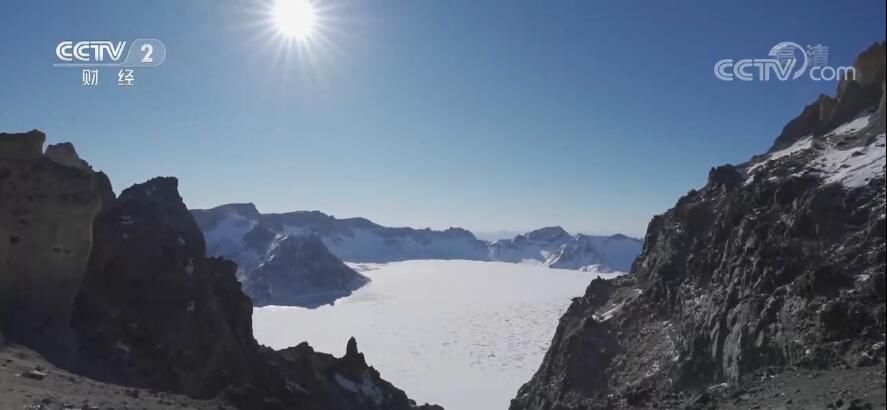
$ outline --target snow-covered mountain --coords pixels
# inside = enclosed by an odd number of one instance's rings
[[[307,231],[294,234],[286,230],[281,231],[269,222],[265,222],[252,204],[233,204],[206,211],[191,211],[204,234],[208,255],[224,257],[238,263],[237,275],[243,289],[256,306],[273,305],[288,305],[315,307],[333,302],[366,284],[369,279],[350,268],[329,250],[321,238]]]
[[[631,264],[641,250],[642,240],[619,234],[608,236],[596,236],[581,234],[571,235],[560,227],[547,227],[519,235],[512,239],[496,241],[490,244],[490,258],[494,260],[517,263],[538,263],[552,268],[573,269],[604,272],[614,270],[626,272],[630,270]]]
[[[276,305],[292,305],[310,307],[315,307],[331,303],[337,299],[346,296],[369,282],[368,278],[354,271],[329,251],[320,239],[313,235],[290,235],[275,237],[265,254],[264,261],[253,270],[243,276],[242,285],[244,291],[252,300],[255,306]]]
[[[331,252],[343,260],[351,262],[381,263],[417,259],[444,259],[489,260],[488,243],[477,239],[470,231],[458,228],[437,231],[429,229],[395,228],[381,226],[363,218],[351,218],[341,219],[316,211],[301,211],[276,214],[260,214],[253,204],[229,204],[206,210],[192,210],[204,232],[209,253],[231,258],[238,262],[244,271],[250,271],[263,262],[264,255],[256,250],[276,238],[287,236],[317,235]]]
[[[313,235],[319,238],[332,254],[347,262],[366,263],[379,263],[423,259],[451,259],[539,264],[547,267],[601,272],[628,271],[633,260],[641,251],[642,241],[619,234],[610,236],[571,235],[559,227],[549,227],[518,235],[512,239],[491,242],[480,240],[467,230],[459,228],[440,230],[385,227],[363,218],[339,219],[317,211],[303,211],[275,214],[260,214],[253,204],[229,204],[206,210],[192,210],[204,233],[209,253],[237,261],[243,275],[254,271],[268,261],[273,244],[287,237]]]

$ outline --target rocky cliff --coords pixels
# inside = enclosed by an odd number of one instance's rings
[[[0,325],[17,338],[44,344],[52,350],[58,350],[52,346],[59,338],[44,338],[44,332],[57,332],[66,330],[74,299],[78,292],[93,243],[92,222],[106,200],[111,196],[110,184],[104,174],[95,172],[83,161],[79,159],[72,146],[62,144],[49,146],[44,155],[43,148],[45,135],[37,130],[21,134],[0,134],[0,242]]]
[[[179,391],[198,397],[209,397],[231,384],[254,377],[255,369],[251,364],[260,360],[251,331],[251,303],[243,295],[234,276],[235,266],[231,262],[205,257],[205,245],[198,229],[177,192],[177,181],[172,178],[158,178],[125,190],[95,221],[95,245],[75,308],[72,324],[79,337],[81,350],[94,362],[102,362],[100,377],[120,380],[126,384],[155,386],[166,390]]]
[[[197,398],[220,397],[244,409],[302,409],[317,410],[390,409],[394,410],[418,408],[404,393],[382,380],[378,373],[366,364],[352,340],[345,357],[339,358],[315,352],[305,345],[279,353],[258,345],[252,334],[252,305],[235,277],[236,265],[224,259],[207,257],[203,235],[178,193],[176,178],[156,178],[125,190],[116,199],[106,178],[78,158],[71,144],[52,146],[42,153],[43,133],[35,132],[23,134],[0,134],[0,212],[0,231],[4,236],[0,277],[3,282],[1,327],[7,339],[31,347],[66,369],[109,383],[180,393]]]
[[[878,44],[861,54],[856,63],[860,81],[842,81],[835,97],[821,97],[787,125],[769,152],[738,166],[713,167],[705,186],[682,197],[672,209],[650,221],[642,252],[628,276],[611,281],[595,280],[582,297],[575,299],[562,319],[540,369],[512,401],[511,410],[692,407],[761,406],[747,400],[767,386],[779,386],[802,369],[853,369],[874,366],[867,374],[879,374],[883,393],[885,349],[885,164],[884,43]],[[844,396],[863,384],[858,383],[838,392],[830,390],[804,402],[785,400],[787,387],[775,393],[782,407],[864,406]],[[764,383],[765,387],[749,388],[753,383]],[[832,385],[841,383],[833,373]]]

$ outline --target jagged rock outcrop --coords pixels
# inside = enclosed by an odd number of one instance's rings
[[[330,399],[317,406],[297,408],[322,410],[327,409],[358,409],[377,410],[400,409],[443,410],[441,406],[427,405],[418,406],[401,391],[382,379],[375,369],[367,365],[363,354],[359,352],[355,339],[351,338],[347,343],[345,355],[341,358],[336,358],[330,355],[316,352],[305,342],[293,347],[271,353],[267,357],[270,363],[280,370],[286,379],[307,391],[322,392],[322,396]]]
[[[802,137],[810,135],[820,136],[851,120],[865,109],[878,106],[884,95],[882,91],[884,87],[885,43],[881,42],[873,45],[859,55],[856,59],[853,66],[856,70],[856,79],[845,79],[840,82],[835,96],[820,95],[815,102],[805,107],[801,114],[787,124],[768,152],[780,150],[792,144]]]
[[[789,139],[785,130],[769,153],[742,165],[714,167],[705,186],[680,198],[675,207],[650,221],[641,256],[634,263],[631,275],[608,281],[596,280],[590,284],[584,296],[576,298],[562,318],[550,348],[540,368],[512,402],[511,410],[550,410],[622,408],[717,408],[718,395],[736,391],[751,380],[764,380],[786,369],[803,368],[827,369],[879,365],[883,374],[885,355],[885,135],[883,95],[867,95],[877,81],[879,94],[883,89],[884,63],[883,43],[859,56],[857,68],[870,83],[841,83],[836,103],[827,115],[819,115]],[[880,55],[880,65],[869,60],[871,55]],[[804,121],[795,119],[786,130]]]
[[[57,330],[66,329],[74,298],[79,290],[84,270],[92,248],[92,221],[101,208],[110,185],[104,174],[93,172],[85,162],[79,159],[73,149],[67,150],[61,145],[50,145],[43,154],[44,133],[35,130],[20,134],[0,134],[0,327],[6,327],[9,334],[24,339],[45,342],[48,350],[57,339],[44,337],[49,328]]]
[[[104,363],[100,370],[109,374],[99,376],[129,384],[151,386],[171,391],[179,391],[195,397],[210,397],[229,385],[256,377],[255,363],[260,361],[251,327],[251,303],[243,295],[234,276],[236,268],[232,262],[205,257],[205,244],[197,226],[178,194],[175,178],[157,178],[123,191],[119,197],[95,222],[95,245],[71,323],[79,336],[81,348],[86,355]]]
[[[24,134],[0,134],[0,231],[4,236],[0,277],[2,288],[0,324],[4,338],[39,351],[57,366],[106,382],[185,394],[197,398],[222,397],[244,409],[354,410],[358,409],[403,410],[436,406],[416,406],[399,390],[383,380],[357,353],[356,342],[350,342],[347,357],[337,358],[312,351],[306,344],[296,352],[278,352],[259,346],[252,335],[252,306],[236,278],[236,264],[223,259],[207,257],[203,235],[178,193],[176,178],[156,178],[125,190],[116,199],[107,178],[79,160],[72,145],[57,145],[42,153],[43,134],[35,131]],[[360,382],[357,391],[337,379]]]
[[[85,172],[91,172],[92,170],[91,166],[85,161],[80,158],[72,144],[68,142],[50,145],[46,149],[44,156],[49,159],[59,164],[78,169]]]

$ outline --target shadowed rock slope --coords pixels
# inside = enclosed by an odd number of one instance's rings
[[[830,391],[801,403],[783,399],[779,407],[803,408],[883,406],[885,315],[884,44],[880,43],[860,55],[855,64],[861,80],[841,82],[836,97],[822,97],[788,125],[769,152],[739,166],[726,165],[712,169],[706,185],[683,196],[674,207],[650,222],[642,251],[629,275],[612,281],[594,280],[562,317],[551,346],[535,376],[521,388],[511,405],[511,410],[552,410],[622,408],[720,408],[724,407],[757,408],[755,392],[767,391],[778,396],[797,390],[787,380],[803,384],[805,368],[830,372],[833,387],[844,384],[841,374],[857,369],[881,381],[873,384],[881,398],[864,404],[865,392],[852,393],[864,385],[847,380],[845,389]]]
[[[156,178],[125,190],[116,199],[106,178],[78,158],[69,143],[42,153],[43,133],[36,131],[24,134],[0,134],[0,213],[0,233],[5,234],[0,273],[5,292],[0,295],[0,328],[7,340],[36,350],[60,367],[105,382],[183,394],[195,398],[220,398],[245,409],[305,409],[314,410],[389,409],[393,410],[418,408],[404,393],[386,382],[363,360],[353,339],[344,358],[317,353],[305,345],[279,352],[259,346],[252,335],[252,305],[235,277],[236,265],[224,259],[207,257],[203,235],[179,195],[176,178]]]
[[[242,276],[243,291],[252,299],[254,306],[277,305],[303,306],[311,308],[333,303],[339,298],[346,296],[369,282],[368,278],[354,271],[329,251],[320,238],[314,235],[284,237],[274,243],[273,247],[267,251],[267,259],[256,269]]]

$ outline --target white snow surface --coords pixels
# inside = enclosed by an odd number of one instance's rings
[[[540,364],[553,336],[560,317],[573,297],[581,296],[590,281],[596,277],[613,278],[622,273],[595,273],[510,263],[455,260],[414,260],[384,264],[351,264],[354,268],[372,279],[370,283],[334,305],[310,310],[296,307],[267,307],[254,309],[254,334],[260,343],[279,349],[307,341],[317,350],[342,356],[348,337],[355,337],[369,364],[377,368],[382,376],[420,403],[431,402],[455,410],[479,410],[506,409],[520,386],[529,380]]]
[[[229,212],[213,229],[203,232],[207,248],[207,254],[215,256],[224,256],[238,263],[238,275],[253,270],[261,263],[260,256],[257,252],[245,248],[242,244],[242,237],[255,228],[258,223],[234,212]]]
[[[881,134],[875,137],[873,142],[866,146],[849,148],[843,148],[826,143],[828,138],[852,133],[866,127],[869,123],[872,114],[868,113],[844,124],[819,139],[823,141],[822,146],[814,145],[814,138],[809,136],[800,139],[790,146],[771,153],[765,158],[749,166],[746,170],[749,177],[745,184],[751,183],[760,169],[773,161],[807,152],[813,149],[816,156],[808,163],[806,171],[820,175],[825,183],[838,183],[847,188],[857,188],[865,185],[874,178],[884,174],[885,160],[885,134]]]
[[[781,158],[788,157],[797,153],[805,151],[812,147],[813,138],[811,136],[807,136],[800,139],[790,146],[781,150],[775,151],[769,154],[766,159],[750,166],[747,171],[751,174],[752,173],[759,168],[770,162]]]
[[[832,149],[824,151],[813,161],[814,167],[824,174],[827,183],[839,183],[850,188],[865,186],[874,176],[884,173],[885,157],[885,134],[880,134],[873,143],[866,146],[843,150]]]
[[[856,118],[834,129],[830,134],[839,135],[843,135],[858,131],[864,128],[869,125],[873,112],[869,111],[864,113]]]

